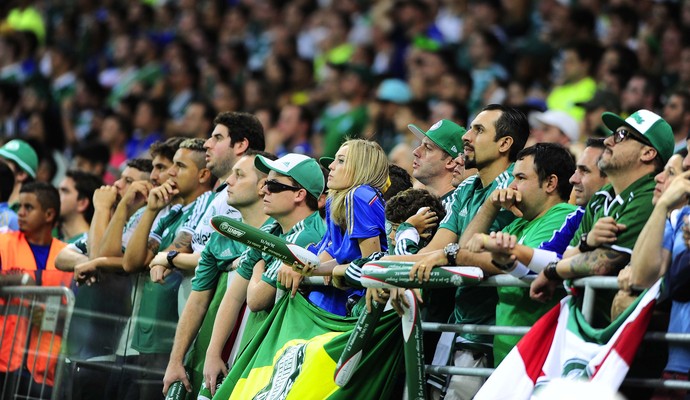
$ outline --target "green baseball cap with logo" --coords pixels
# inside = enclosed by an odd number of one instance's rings
[[[0,148],[0,157],[10,160],[16,163],[19,167],[33,178],[36,178],[36,171],[39,163],[37,154],[33,148],[25,141],[19,139],[15,139],[8,142]]]
[[[463,142],[462,138],[466,131],[464,128],[449,120],[442,119],[431,126],[428,131],[425,132],[414,124],[409,124],[408,128],[421,140],[426,137],[455,159],[459,155],[457,154],[463,153]]]
[[[268,159],[258,154],[255,159],[255,167],[262,172],[267,173],[271,170],[292,178],[317,200],[324,190],[325,183],[322,171],[316,160],[310,157],[300,154],[290,153],[274,161]]]
[[[646,139],[657,151],[664,165],[673,154],[675,141],[672,128],[663,118],[651,111],[643,109],[637,111],[624,120],[619,116],[610,112],[604,112],[602,115],[602,120],[608,129],[614,131],[621,126],[626,126],[632,129]]]

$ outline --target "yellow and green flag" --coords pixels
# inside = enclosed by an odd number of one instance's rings
[[[402,372],[402,337],[399,317],[393,312],[383,313],[357,369],[348,384],[341,388],[334,382],[334,374],[338,360],[355,326],[357,318],[334,315],[314,306],[299,294],[293,298],[285,296],[277,303],[265,322],[238,358],[214,398],[224,400],[240,400],[255,399],[259,400],[352,399],[376,398],[385,399],[390,397],[396,385],[396,379]]]

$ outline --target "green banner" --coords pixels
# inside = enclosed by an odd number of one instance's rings
[[[277,258],[290,265],[296,263],[299,265],[305,265],[308,263],[316,266],[320,265],[318,256],[303,248],[271,234],[223,215],[212,217],[211,224],[216,231],[225,236],[266,253]]]
[[[402,337],[400,329],[400,318],[393,312],[383,313],[367,346],[370,350],[364,353],[348,384],[339,388],[334,379],[337,362],[346,346],[358,319],[351,317],[341,317],[319,309],[298,294],[294,299],[286,295],[275,306],[265,322],[238,358],[214,398],[223,400],[274,399],[296,400],[311,399],[331,399],[340,400],[363,399],[387,399],[391,397],[402,366]]]
[[[367,263],[363,266],[361,280],[362,285],[369,288],[433,288],[459,286],[471,286],[479,284],[483,278],[483,271],[477,267],[438,267],[431,270],[430,277],[428,281],[420,283],[416,280],[410,280],[409,275],[410,270],[415,262],[406,262],[377,260],[372,262]]]

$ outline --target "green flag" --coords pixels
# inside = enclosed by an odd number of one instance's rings
[[[322,399],[363,399],[367,398],[386,399],[390,397],[402,365],[402,340],[399,317],[393,312],[383,313],[371,339],[371,343],[348,384],[341,388],[336,385],[334,377],[337,362],[351,335],[357,319],[352,317],[342,317],[326,312],[311,304],[298,294],[293,298],[285,296],[275,306],[265,322],[235,362],[228,376],[214,398],[219,399],[281,399],[290,400],[315,398]]]

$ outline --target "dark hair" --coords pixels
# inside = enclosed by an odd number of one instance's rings
[[[591,41],[574,41],[564,46],[563,50],[565,51],[569,50],[575,52],[578,58],[582,62],[586,62],[589,64],[588,69],[588,74],[592,74],[599,62],[602,52],[602,50],[598,43]]]
[[[134,158],[136,159],[131,159],[127,161],[126,166],[132,168],[137,169],[143,172],[150,173],[153,169],[152,160],[147,158]]]
[[[608,12],[610,21],[614,17],[618,17],[623,25],[629,26],[631,30],[631,37],[636,37],[638,32],[638,28],[639,18],[637,11],[633,8],[624,4],[619,6],[615,6],[610,8]]]
[[[197,97],[190,102],[190,104],[197,104],[203,107],[203,118],[209,121],[213,121],[215,117],[215,110],[211,103],[201,97]]]
[[[173,137],[167,139],[164,141],[158,141],[153,143],[150,148],[150,152],[152,157],[160,156],[167,159],[171,161],[173,160],[174,156],[180,145],[186,138],[182,137]]]
[[[572,189],[572,185],[569,180],[576,168],[575,160],[571,154],[566,148],[559,144],[553,143],[537,143],[535,145],[525,148],[518,153],[517,159],[521,160],[529,156],[534,156],[534,167],[539,179],[540,187],[547,178],[552,175],[556,175],[558,180],[557,191],[560,198],[565,201],[569,199]]]
[[[413,187],[411,177],[408,172],[404,169],[398,166],[393,164],[389,164],[389,173],[390,185],[384,194],[384,199],[387,201],[399,193]]]
[[[133,127],[130,119],[121,114],[117,113],[113,113],[105,117],[107,118],[111,118],[115,120],[118,126],[120,131],[124,133],[127,138],[132,137]]]
[[[214,125],[222,125],[228,128],[231,140],[230,145],[232,146],[236,143],[246,139],[248,140],[249,149],[260,150],[265,150],[265,143],[264,130],[260,121],[252,114],[244,112],[222,112],[217,115],[213,121]]]
[[[586,140],[585,144],[585,148],[587,147],[591,147],[597,149],[599,149],[603,151],[606,147],[604,143],[604,139],[602,138],[595,138],[591,137]],[[597,167],[597,169],[599,169],[599,175],[603,178],[607,177],[606,173],[600,169]]]
[[[103,180],[99,177],[93,174],[77,170],[70,170],[66,172],[65,176],[71,178],[74,182],[75,188],[78,194],[77,198],[81,200],[85,198],[89,200],[89,205],[83,213],[84,219],[88,222],[90,222],[94,213],[94,208],[92,200],[94,192],[103,185]]]
[[[683,109],[683,113],[685,113],[690,112],[690,92],[687,90],[683,89],[679,89],[672,92],[670,96],[678,96],[681,100]]]
[[[0,202],[8,202],[9,198],[13,191],[15,181],[14,176],[10,167],[6,161],[0,161]]]
[[[509,154],[509,161],[513,162],[518,159],[518,154],[524,147],[529,135],[530,129],[528,119],[524,113],[515,108],[505,106],[498,104],[489,104],[481,110],[484,111],[492,111],[497,110],[502,112],[501,116],[495,122],[495,128],[496,134],[494,140],[495,141],[508,136],[513,138],[513,143],[511,146]]]
[[[418,210],[423,207],[430,207],[430,211],[435,212],[439,222],[446,216],[446,211],[439,197],[433,195],[424,189],[415,189],[411,188],[403,191],[392,197],[387,203],[385,210],[385,216],[388,221],[395,224],[399,224],[406,221],[409,217],[417,213]],[[430,233],[435,234],[436,228]]]
[[[99,140],[95,140],[78,144],[74,151],[73,157],[80,157],[88,161],[93,164],[98,164],[107,165],[110,158],[110,150],[104,143]]]
[[[20,193],[31,193],[35,194],[39,203],[44,210],[53,209],[56,215],[54,222],[58,220],[60,216],[60,199],[58,190],[55,187],[48,183],[35,181],[21,186]]]
[[[591,147],[599,149],[605,149],[606,147],[604,143],[604,139],[602,138],[595,138],[591,137],[587,139],[585,143],[585,147]]]

